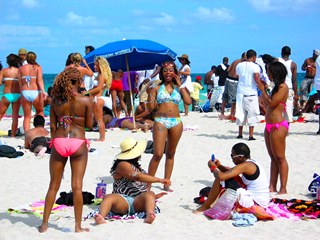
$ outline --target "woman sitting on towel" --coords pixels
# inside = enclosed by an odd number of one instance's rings
[[[286,103],[288,96],[288,87],[285,81],[287,73],[286,67],[281,62],[274,62],[267,65],[269,79],[274,82],[275,85],[271,92],[271,96],[268,95],[263,84],[259,81],[257,81],[257,85],[262,93],[261,95],[267,106],[265,117],[266,121],[265,133],[265,143],[271,159],[270,186],[269,184],[270,192],[277,192],[277,187],[278,175],[280,178],[280,188],[278,194],[287,194],[288,165],[285,154],[286,140],[289,128],[289,123],[285,120],[284,115],[286,111]]]
[[[231,154],[231,158],[236,166],[230,168],[222,165],[218,159],[208,161],[208,167],[213,174],[215,179],[207,198],[203,205],[196,210],[195,213],[202,212],[210,208],[211,206],[219,196],[221,189],[220,182],[224,180],[225,188],[232,188],[233,190],[237,190],[239,203],[242,207],[249,208],[256,204],[264,208],[266,208],[269,202],[269,196],[267,175],[261,165],[255,160],[251,159],[249,147],[243,143],[237,143],[232,147]],[[246,185],[246,189],[242,188],[240,184],[233,178],[240,176],[243,184]],[[242,198],[238,196],[242,194]]]
[[[103,197],[103,200],[100,206],[100,211],[95,216],[95,220],[96,224],[106,223],[105,218],[110,211],[115,214],[122,215],[128,214],[129,216],[139,212],[146,212],[146,217],[144,222],[150,224],[155,220],[155,207],[156,205],[155,200],[167,193],[160,193],[156,195],[154,192],[147,190],[147,183],[161,183],[169,186],[171,183],[169,179],[161,179],[147,174],[141,167],[139,161],[143,152],[145,151],[147,143],[145,140],[137,141],[130,136],[120,143],[121,152],[117,155],[110,172],[111,172],[114,180],[112,194],[108,194]]]
[[[75,68],[68,68],[57,76],[54,83],[52,93],[52,98],[50,110],[50,121],[52,144],[52,149],[50,159],[50,183],[46,198],[42,225],[39,228],[39,232],[43,232],[47,231],[49,217],[63,176],[64,168],[69,157],[70,158],[71,172],[71,181],[73,196],[75,220],[75,232],[80,232],[90,230],[81,227],[82,212],[83,204],[82,185],[87,163],[88,153],[88,140],[85,139],[85,127],[91,129],[93,121],[92,115],[93,103],[91,99],[77,92],[82,80],[81,73]]]
[[[148,173],[153,176],[155,175],[161,159],[165,150],[166,156],[165,171],[164,178],[170,179],[172,174],[174,163],[174,157],[178,143],[182,134],[183,126],[180,116],[179,109],[179,102],[183,99],[184,104],[191,105],[191,98],[186,87],[182,86],[177,68],[174,62],[164,62],[161,67],[159,77],[160,75],[161,84],[153,88],[150,92],[148,99],[147,108],[149,112],[154,111],[153,139],[154,145],[154,153],[149,165]],[[166,185],[164,185],[164,190],[169,191],[173,191]],[[167,140],[167,145],[165,149],[165,144]]]

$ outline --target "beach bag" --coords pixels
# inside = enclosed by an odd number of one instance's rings
[[[210,110],[210,101],[208,100],[202,107],[203,112],[209,112]]]
[[[61,191],[60,196],[56,201],[55,203],[61,205],[73,206],[74,205],[73,200],[73,194],[72,192],[66,193],[67,192],[62,192]],[[93,203],[94,195],[92,193],[88,192],[82,192],[83,198],[83,204],[91,204]]]
[[[223,190],[224,191],[221,195],[219,199],[218,199],[213,207],[205,211],[204,210],[204,215],[212,219],[222,220],[226,220],[230,218],[232,210],[236,207],[235,204],[237,200],[237,191],[228,188]]]
[[[313,197],[316,197],[317,187],[319,184],[320,186],[320,176],[316,173],[314,173],[313,178],[313,179],[310,183],[308,189],[311,193]]]
[[[24,153],[20,151],[16,151],[16,149],[11,146],[7,145],[0,145],[0,157],[4,157],[13,158],[19,157],[24,155]]]

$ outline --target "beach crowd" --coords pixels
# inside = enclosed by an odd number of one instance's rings
[[[298,65],[290,59],[291,47],[283,46],[280,57],[274,57],[268,54],[258,55],[252,48],[242,53],[230,65],[228,57],[224,57],[221,64],[212,66],[203,79],[199,75],[193,80],[191,76],[191,62],[187,54],[183,54],[178,57],[180,67],[173,61],[166,61],[155,65],[153,69],[126,72],[123,68],[112,71],[107,59],[97,55],[94,61],[94,67],[91,69],[80,53],[70,53],[67,57],[65,67],[55,78],[53,85],[45,91],[41,65],[37,63],[37,54],[22,48],[16,54],[12,53],[7,56],[7,67],[0,70],[0,85],[4,85],[2,98],[0,104],[0,121],[4,117],[9,106],[12,106],[12,123],[9,135],[14,138],[20,135],[18,124],[20,106],[23,111],[23,128],[25,147],[37,155],[50,154],[50,181],[46,197],[42,224],[38,228],[39,232],[47,231],[50,216],[62,179],[65,166],[69,159],[71,170],[71,184],[73,195],[75,222],[75,232],[90,231],[81,226],[83,202],[82,189],[91,143],[86,139],[86,131],[96,131],[98,136],[96,141],[106,142],[106,128],[126,128],[132,130],[152,131],[153,150],[147,171],[142,168],[139,161],[147,146],[147,142],[143,140],[138,141],[131,137],[121,140],[120,151],[115,157],[110,173],[114,180],[112,193],[104,195],[98,212],[94,216],[96,224],[106,223],[105,218],[110,212],[121,215],[146,212],[145,222],[150,224],[157,218],[155,213],[157,199],[173,191],[171,183],[176,151],[183,133],[183,117],[188,117],[190,104],[193,111],[203,111],[200,102],[200,91],[206,86],[209,101],[218,92],[218,99],[214,107],[220,112],[219,119],[234,122],[238,127],[237,140],[244,141],[244,127],[248,126],[248,141],[255,141],[254,128],[259,122],[259,116],[264,116],[266,125],[264,133],[265,145],[271,161],[269,176],[257,160],[252,159],[250,148],[243,142],[236,143],[231,150],[231,156],[234,166],[226,166],[218,159],[212,157],[207,164],[215,179],[206,199],[194,213],[201,213],[209,210],[225,189],[232,189],[241,193],[237,202],[244,208],[260,207],[264,209],[268,206],[270,193],[287,194],[289,165],[286,156],[286,141],[291,123],[302,117],[302,113],[310,111],[319,115],[319,129],[316,134],[320,134],[320,51],[316,48],[300,68],[307,73],[298,90],[297,77]],[[165,157],[165,169],[163,177],[156,177],[159,164]],[[164,191],[156,195],[152,189],[152,183],[161,183]],[[44,124],[46,114],[50,119],[50,131],[46,130]],[[95,50],[93,46],[85,46],[85,55]],[[179,102],[183,103],[184,111],[182,117],[179,108]],[[230,108],[230,114],[226,115],[226,108]],[[32,121],[35,128],[29,128]],[[139,103],[135,106],[136,98]]]

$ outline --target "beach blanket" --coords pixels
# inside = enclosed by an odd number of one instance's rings
[[[317,199],[311,200],[291,199],[290,200],[277,198],[273,198],[271,201],[272,203],[279,204],[283,205],[284,209],[286,209],[290,212],[296,217],[298,217],[301,219],[315,219],[320,218],[320,200],[315,200]]]
[[[116,220],[123,220],[140,219],[144,219],[147,217],[147,213],[145,212],[139,212],[132,215],[127,214],[123,215],[118,215],[111,212],[109,212],[109,214],[104,218],[107,220],[111,220],[109,221]],[[96,209],[88,214],[84,219],[85,220],[89,219],[90,218],[94,218],[97,213],[99,213],[99,208]],[[155,208],[155,212],[156,214],[160,213],[160,209],[157,205]]]
[[[29,214],[32,214],[38,217],[42,218],[44,209],[44,205],[45,201],[43,200],[41,200],[30,204],[26,206],[15,208],[10,208],[6,211],[9,213]],[[63,211],[70,208],[69,206],[63,205],[54,204],[52,209],[51,214],[57,213],[58,212]]]

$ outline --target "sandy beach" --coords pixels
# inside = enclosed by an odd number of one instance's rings
[[[319,220],[299,220],[277,219],[273,221],[258,221],[253,226],[245,227],[234,227],[231,220],[224,221],[210,220],[201,214],[196,215],[191,212],[199,206],[192,201],[203,187],[211,185],[214,179],[207,166],[207,162],[212,153],[225,165],[233,166],[230,156],[231,147],[239,141],[236,137],[238,133],[237,125],[226,120],[219,120],[218,112],[202,113],[191,112],[188,117],[182,117],[185,129],[177,149],[172,180],[172,187],[175,191],[160,199],[158,205],[161,211],[152,225],[144,224],[142,219],[108,221],[107,224],[96,226],[93,219],[89,219],[83,222],[83,226],[91,228],[89,233],[74,233],[74,217],[73,208],[69,208],[51,215],[48,232],[40,234],[36,227],[42,222],[40,217],[30,214],[7,213],[8,208],[19,209],[23,208],[34,202],[44,199],[49,183],[49,155],[38,157],[26,150],[23,157],[15,158],[0,158],[1,165],[0,172],[1,179],[0,192],[0,240],[23,239],[131,239],[234,239],[308,239],[315,238],[320,234]],[[315,134],[318,129],[317,115],[305,114],[305,120],[309,121],[303,123],[297,122],[291,124],[287,141],[286,155],[289,165],[288,194],[272,197],[306,199],[313,199],[307,189],[314,172],[320,174],[319,161],[319,150],[318,146],[319,136]],[[86,137],[91,140],[91,147],[97,150],[89,155],[89,159],[84,181],[83,191],[87,191],[94,194],[96,185],[102,178],[107,184],[107,194],[112,192],[112,178],[109,172],[115,155],[120,151],[119,144],[124,138],[130,135],[137,139],[152,140],[152,132],[145,133],[140,131],[134,133],[124,130],[107,130],[105,142],[92,141],[98,138],[98,132],[87,132]],[[256,141],[248,141],[248,127],[244,127],[244,137],[241,141],[246,143],[251,148],[251,157],[258,160],[262,164],[269,176],[270,159],[265,146],[263,134],[265,123],[259,123],[255,128],[255,135]],[[59,192],[71,190],[70,173],[70,167],[68,162],[66,168]],[[0,140],[14,147],[24,144],[24,137],[11,138],[1,135]],[[6,118],[1,121],[0,130],[7,132],[11,125],[11,119]],[[152,154],[143,154],[141,163],[143,168],[147,170]],[[85,205],[83,211],[83,217],[95,209],[97,205]],[[165,159],[162,159],[157,173],[157,177],[163,177]],[[159,193],[163,187],[159,184],[154,184],[152,190]],[[19,118],[19,126],[22,126],[22,118]]]

